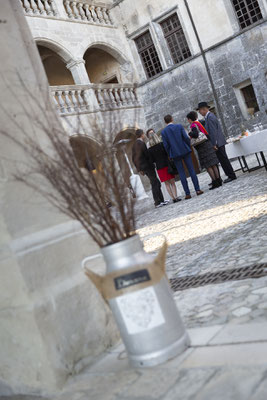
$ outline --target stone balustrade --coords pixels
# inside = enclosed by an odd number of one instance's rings
[[[114,110],[122,108],[126,108],[141,107],[136,92],[136,86],[131,84],[92,84],[88,85],[79,85],[50,87],[56,107],[61,115],[69,114],[73,114],[85,112],[92,112],[96,111],[95,105],[98,105],[98,109],[105,111],[108,110]]]
[[[93,24],[114,25],[110,15],[108,8],[104,6],[92,5],[84,0],[80,1],[62,0],[67,14],[70,19],[75,20],[93,23]]]
[[[60,114],[79,113],[79,112],[90,111],[90,106],[88,96],[88,89],[84,86],[80,85],[78,86],[67,86],[51,87],[53,98],[56,106]]]
[[[103,84],[101,85],[92,85],[99,105],[100,109],[104,110],[111,109],[116,109],[124,107],[133,107],[140,106],[140,104],[137,96],[136,89],[135,85],[127,84]]]
[[[57,16],[57,11],[56,7],[55,2],[54,0],[20,0],[23,8],[26,15],[33,16]]]

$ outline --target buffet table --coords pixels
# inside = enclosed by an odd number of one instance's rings
[[[229,159],[238,158],[243,172],[250,171],[260,168],[264,166],[267,171],[267,163],[263,152],[267,152],[267,129],[264,130],[253,133],[249,136],[245,136],[242,138],[226,145],[226,151]],[[259,164],[259,166],[255,168],[249,168],[246,161],[245,157],[252,154],[256,154],[257,159]],[[260,160],[258,156],[258,152],[262,159],[263,165],[261,165]],[[242,166],[241,158],[244,164]]]

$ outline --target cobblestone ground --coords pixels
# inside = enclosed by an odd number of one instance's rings
[[[175,293],[175,299],[183,320],[187,328],[206,326],[217,324],[227,324],[225,323],[238,324],[247,323],[251,321],[256,322],[267,322],[267,278],[261,278],[259,279],[251,279],[242,281],[230,282],[191,289]]]
[[[158,367],[138,370],[129,367],[125,350],[122,344],[108,351],[93,365],[75,377],[71,377],[61,393],[53,396],[49,395],[49,399],[66,400],[267,400],[267,277],[257,279],[248,279],[241,281],[233,281],[189,289],[175,293],[175,298],[191,340],[191,346],[181,355]],[[200,174],[200,181],[205,194],[199,197],[194,196],[190,201],[184,201],[157,209],[151,208],[152,200],[143,202],[139,209],[138,227],[139,233],[144,240],[146,250],[156,253],[164,239],[155,235],[164,234],[168,241],[167,270],[169,277],[179,277],[187,275],[194,275],[252,265],[256,263],[267,262],[267,243],[266,239],[267,227],[267,172],[262,169],[248,174],[239,173],[237,180],[213,191],[208,190],[209,179],[206,174]]]
[[[260,263],[267,262],[267,174],[265,170],[261,169],[248,174],[239,173],[237,180],[224,185],[220,188],[212,191],[208,190],[209,179],[206,173],[199,175],[201,186],[205,192],[201,197],[195,196],[190,200],[168,205],[159,209],[151,209],[139,217],[138,226],[140,235],[145,242],[146,251],[155,252],[161,245],[164,239],[160,234],[165,236],[169,244],[166,266],[168,276],[173,278],[248,266]],[[262,321],[267,319],[267,278],[230,282],[191,289],[176,293],[175,298],[186,326],[192,327],[226,323],[244,323],[250,321]]]
[[[170,277],[175,276],[194,275],[198,273],[248,265],[260,262],[267,261],[266,251],[267,229],[267,174],[263,169],[249,174],[240,174],[238,179],[218,189],[209,192],[207,184],[209,180],[206,174],[200,174],[200,181],[205,192],[201,197],[194,197],[190,200],[168,205],[159,209],[152,209],[141,216],[138,222],[139,234],[145,242],[146,251],[154,251],[159,248],[163,240],[162,237],[153,235],[164,234],[169,244],[167,260],[167,270]]]

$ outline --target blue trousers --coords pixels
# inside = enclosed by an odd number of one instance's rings
[[[191,153],[190,153],[186,155],[181,159],[174,158],[174,161],[179,174],[182,185],[186,195],[190,195],[190,192],[185,172],[182,161],[186,162],[185,163],[196,191],[200,191],[199,183],[193,164],[191,156]]]

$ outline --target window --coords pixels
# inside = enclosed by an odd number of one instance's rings
[[[243,29],[262,19],[263,18],[260,7],[258,1],[259,0],[232,0],[232,1],[241,29]]]
[[[209,108],[210,106],[209,111],[214,114],[218,117],[217,111],[214,101],[210,101],[212,102],[208,102]],[[198,112],[200,111],[197,111],[198,115],[198,118],[201,123],[203,122],[203,125],[205,125],[205,120],[203,116]]]
[[[217,117],[217,110],[214,102],[209,102],[211,103],[208,103],[210,107],[209,111],[216,115]]]
[[[180,63],[191,56],[191,53],[186,40],[182,27],[176,13],[161,22],[161,26],[166,40],[172,57],[175,64]]]
[[[246,119],[250,119],[253,115],[259,111],[259,107],[253,86],[250,79],[247,80],[235,86],[234,89],[240,108],[243,115]]]
[[[111,77],[110,77],[106,80],[103,81],[103,83],[108,84],[117,83],[115,84],[119,83],[118,80],[117,76],[115,75]]]
[[[150,33],[148,30],[147,32],[143,34],[137,38],[135,40],[138,51],[143,64],[147,77],[150,78],[162,72],[162,67],[155,47]]]
[[[252,115],[259,111],[259,108],[255,94],[252,84],[242,88],[241,91],[249,114]]]

